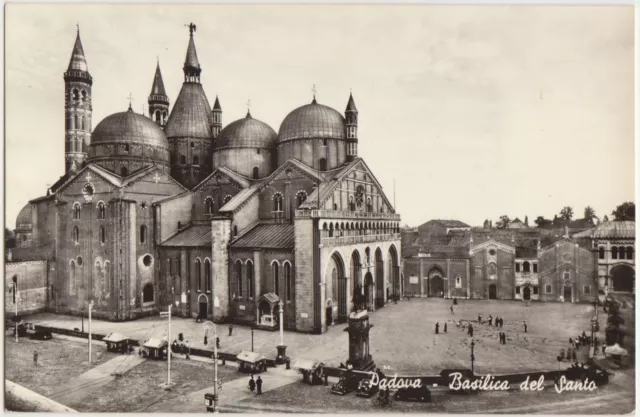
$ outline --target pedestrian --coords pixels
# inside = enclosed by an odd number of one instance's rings
[[[489,326],[492,326],[492,322],[493,318],[491,314],[488,319],[488,322]]]
[[[216,348],[219,349],[220,349],[220,338],[218,337],[216,337]]]
[[[481,324],[482,322],[482,317],[480,313],[478,316],[478,323]]]
[[[451,314],[456,314],[454,312],[453,305],[451,305],[450,308]]]
[[[447,324],[445,321],[444,328],[444,333],[447,333]]]
[[[500,318],[500,328],[502,328],[504,324],[504,319],[502,318]]]
[[[328,386],[328,374],[325,373],[324,376],[324,385],[327,386]]]
[[[435,334],[439,334],[439,322],[437,322],[435,326]]]
[[[190,360],[190,353],[189,342],[190,341],[186,340],[185,345],[185,355],[187,360]]]
[[[469,323],[468,328],[468,335],[472,337],[473,335],[473,328],[471,324],[472,323]]]
[[[256,382],[257,388],[257,395],[261,395],[262,393],[262,386],[263,382],[260,376],[258,376],[258,378]]]
[[[503,340],[503,344],[507,345],[506,344],[506,333],[503,332],[502,335]]]
[[[34,350],[33,353],[33,358],[34,366],[37,366],[38,354],[37,350]]]
[[[527,333],[527,324],[525,320],[524,323],[524,332]]]
[[[569,343],[571,348],[574,348],[574,343],[573,338],[569,337]]]
[[[228,336],[232,336],[233,328],[233,324],[229,324],[229,329],[228,327],[229,331]]]
[[[208,337],[207,333],[205,333],[204,338],[204,345],[206,346],[208,343]]]
[[[256,383],[253,378],[253,374],[252,376],[251,374],[249,383],[248,385],[251,392],[255,391]]]

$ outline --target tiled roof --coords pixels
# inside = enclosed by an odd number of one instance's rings
[[[182,87],[167,121],[165,128],[166,138],[183,137],[202,138],[211,139],[211,126],[213,119],[211,109],[203,88],[201,84],[185,82]]]
[[[290,224],[259,224],[231,243],[229,247],[238,248],[258,248],[281,249],[293,249],[294,245],[294,226]]]
[[[244,188],[249,187],[250,183],[248,179],[237,173],[226,166],[221,167],[217,168],[203,180],[193,188],[194,191],[199,189],[205,184],[213,177],[218,174],[221,173],[228,177],[239,184]]]
[[[171,237],[161,244],[161,246],[202,247],[211,247],[212,241],[212,233],[210,224],[204,225],[194,225],[179,233]]]
[[[516,249],[515,257],[521,259],[533,259],[537,258],[537,248],[533,248],[527,247],[517,246]]]
[[[225,204],[220,208],[219,212],[232,212],[239,208],[241,205],[254,195],[260,187],[261,183],[256,183],[251,186],[247,188],[242,189]]]

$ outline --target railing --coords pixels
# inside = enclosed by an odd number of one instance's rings
[[[318,217],[340,219],[367,219],[374,220],[380,219],[401,221],[401,215],[396,213],[367,212],[322,210],[296,210],[294,215],[298,218],[314,218]]]
[[[378,241],[396,240],[400,240],[400,234],[396,233],[389,233],[385,234],[365,235],[347,236],[321,237],[321,244],[325,245],[345,245],[362,243],[366,243]]]

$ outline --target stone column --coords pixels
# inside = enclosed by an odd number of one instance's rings
[[[220,320],[224,317],[228,316],[229,310],[229,263],[228,245],[231,238],[231,219],[218,219],[212,221],[212,266],[213,286],[212,290],[213,308],[213,320]]]
[[[467,278],[467,295],[466,299],[470,299],[470,294],[471,296],[470,289],[470,284],[471,276],[470,267],[470,263],[469,259],[466,259],[465,262],[466,266]]]
[[[262,295],[261,291],[262,263],[262,250],[256,250],[253,252],[254,270],[254,302],[256,302],[258,298]]]
[[[424,274],[423,268],[424,268],[422,259],[419,258],[419,276],[420,290],[420,294],[421,298],[424,297],[424,287],[423,272]]]

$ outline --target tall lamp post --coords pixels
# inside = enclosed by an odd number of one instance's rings
[[[254,352],[254,327],[252,324],[251,331],[251,351]]]
[[[214,414],[218,412],[217,408],[218,398],[218,362],[217,343],[214,343],[214,389],[212,406]],[[213,329],[214,342],[217,339],[217,329],[215,324],[211,321],[207,321],[202,325],[206,332],[208,327]],[[205,394],[205,400],[207,397]]]
[[[283,303],[281,300],[279,303],[279,316],[280,338],[280,343],[277,347],[277,351],[276,364],[282,364],[286,362],[286,345],[284,345],[283,321]]]
[[[472,339],[471,346],[471,367],[472,375],[474,372],[474,365],[475,359],[474,350],[475,344],[473,340]]]
[[[15,312],[15,341],[18,342],[18,294],[17,277],[14,276],[13,281],[12,283],[14,292],[13,294],[14,298]]]

